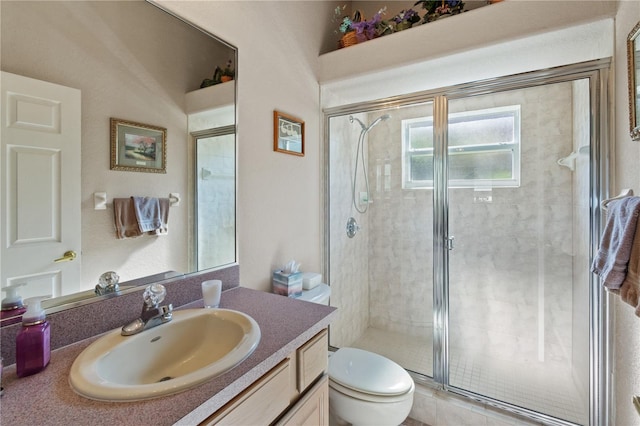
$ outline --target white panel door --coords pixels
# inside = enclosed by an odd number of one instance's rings
[[[1,233],[0,284],[3,288],[9,285],[25,284],[18,292],[23,297],[50,295],[54,297],[64,294],[76,292],[80,289],[81,255],[80,176],[81,94],[79,90],[13,74],[2,72],[0,82],[1,98],[1,157],[0,167],[1,183],[1,210],[3,214]],[[55,261],[64,257],[66,252],[74,252],[76,256],[73,260]]]

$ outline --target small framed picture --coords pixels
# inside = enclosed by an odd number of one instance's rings
[[[133,122],[119,119],[111,118],[111,170],[159,173],[166,173],[166,128]]]
[[[274,111],[274,151],[300,156],[304,156],[304,145],[305,141],[304,130],[304,121],[298,119],[278,111]]]

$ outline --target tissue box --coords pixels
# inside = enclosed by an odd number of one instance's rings
[[[312,272],[306,272],[301,275],[303,275],[303,279],[302,288],[306,290],[309,290],[314,288],[320,284],[321,282],[321,274]]]
[[[273,272],[272,285],[272,289],[273,293],[290,297],[297,297],[302,294],[303,274],[299,272],[291,274],[285,274],[280,270]]]

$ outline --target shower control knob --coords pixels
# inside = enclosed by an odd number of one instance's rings
[[[353,238],[360,229],[360,227],[357,223],[355,219],[356,218],[350,217],[347,222],[346,229],[348,238]]]

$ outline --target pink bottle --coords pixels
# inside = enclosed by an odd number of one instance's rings
[[[7,320],[2,322],[5,324],[11,324],[19,322],[21,320],[20,316],[26,312],[26,308],[23,303],[22,299],[17,293],[17,287],[25,284],[17,284],[19,285],[10,286],[3,288],[2,291],[6,292],[6,297],[1,301],[0,320]]]
[[[51,354],[50,345],[50,326],[46,319],[45,314],[41,307],[41,298],[31,298],[26,300],[27,304],[27,311],[23,314],[22,323],[22,328],[18,333],[16,339],[16,371],[18,377],[25,377],[42,371],[49,363]]]

